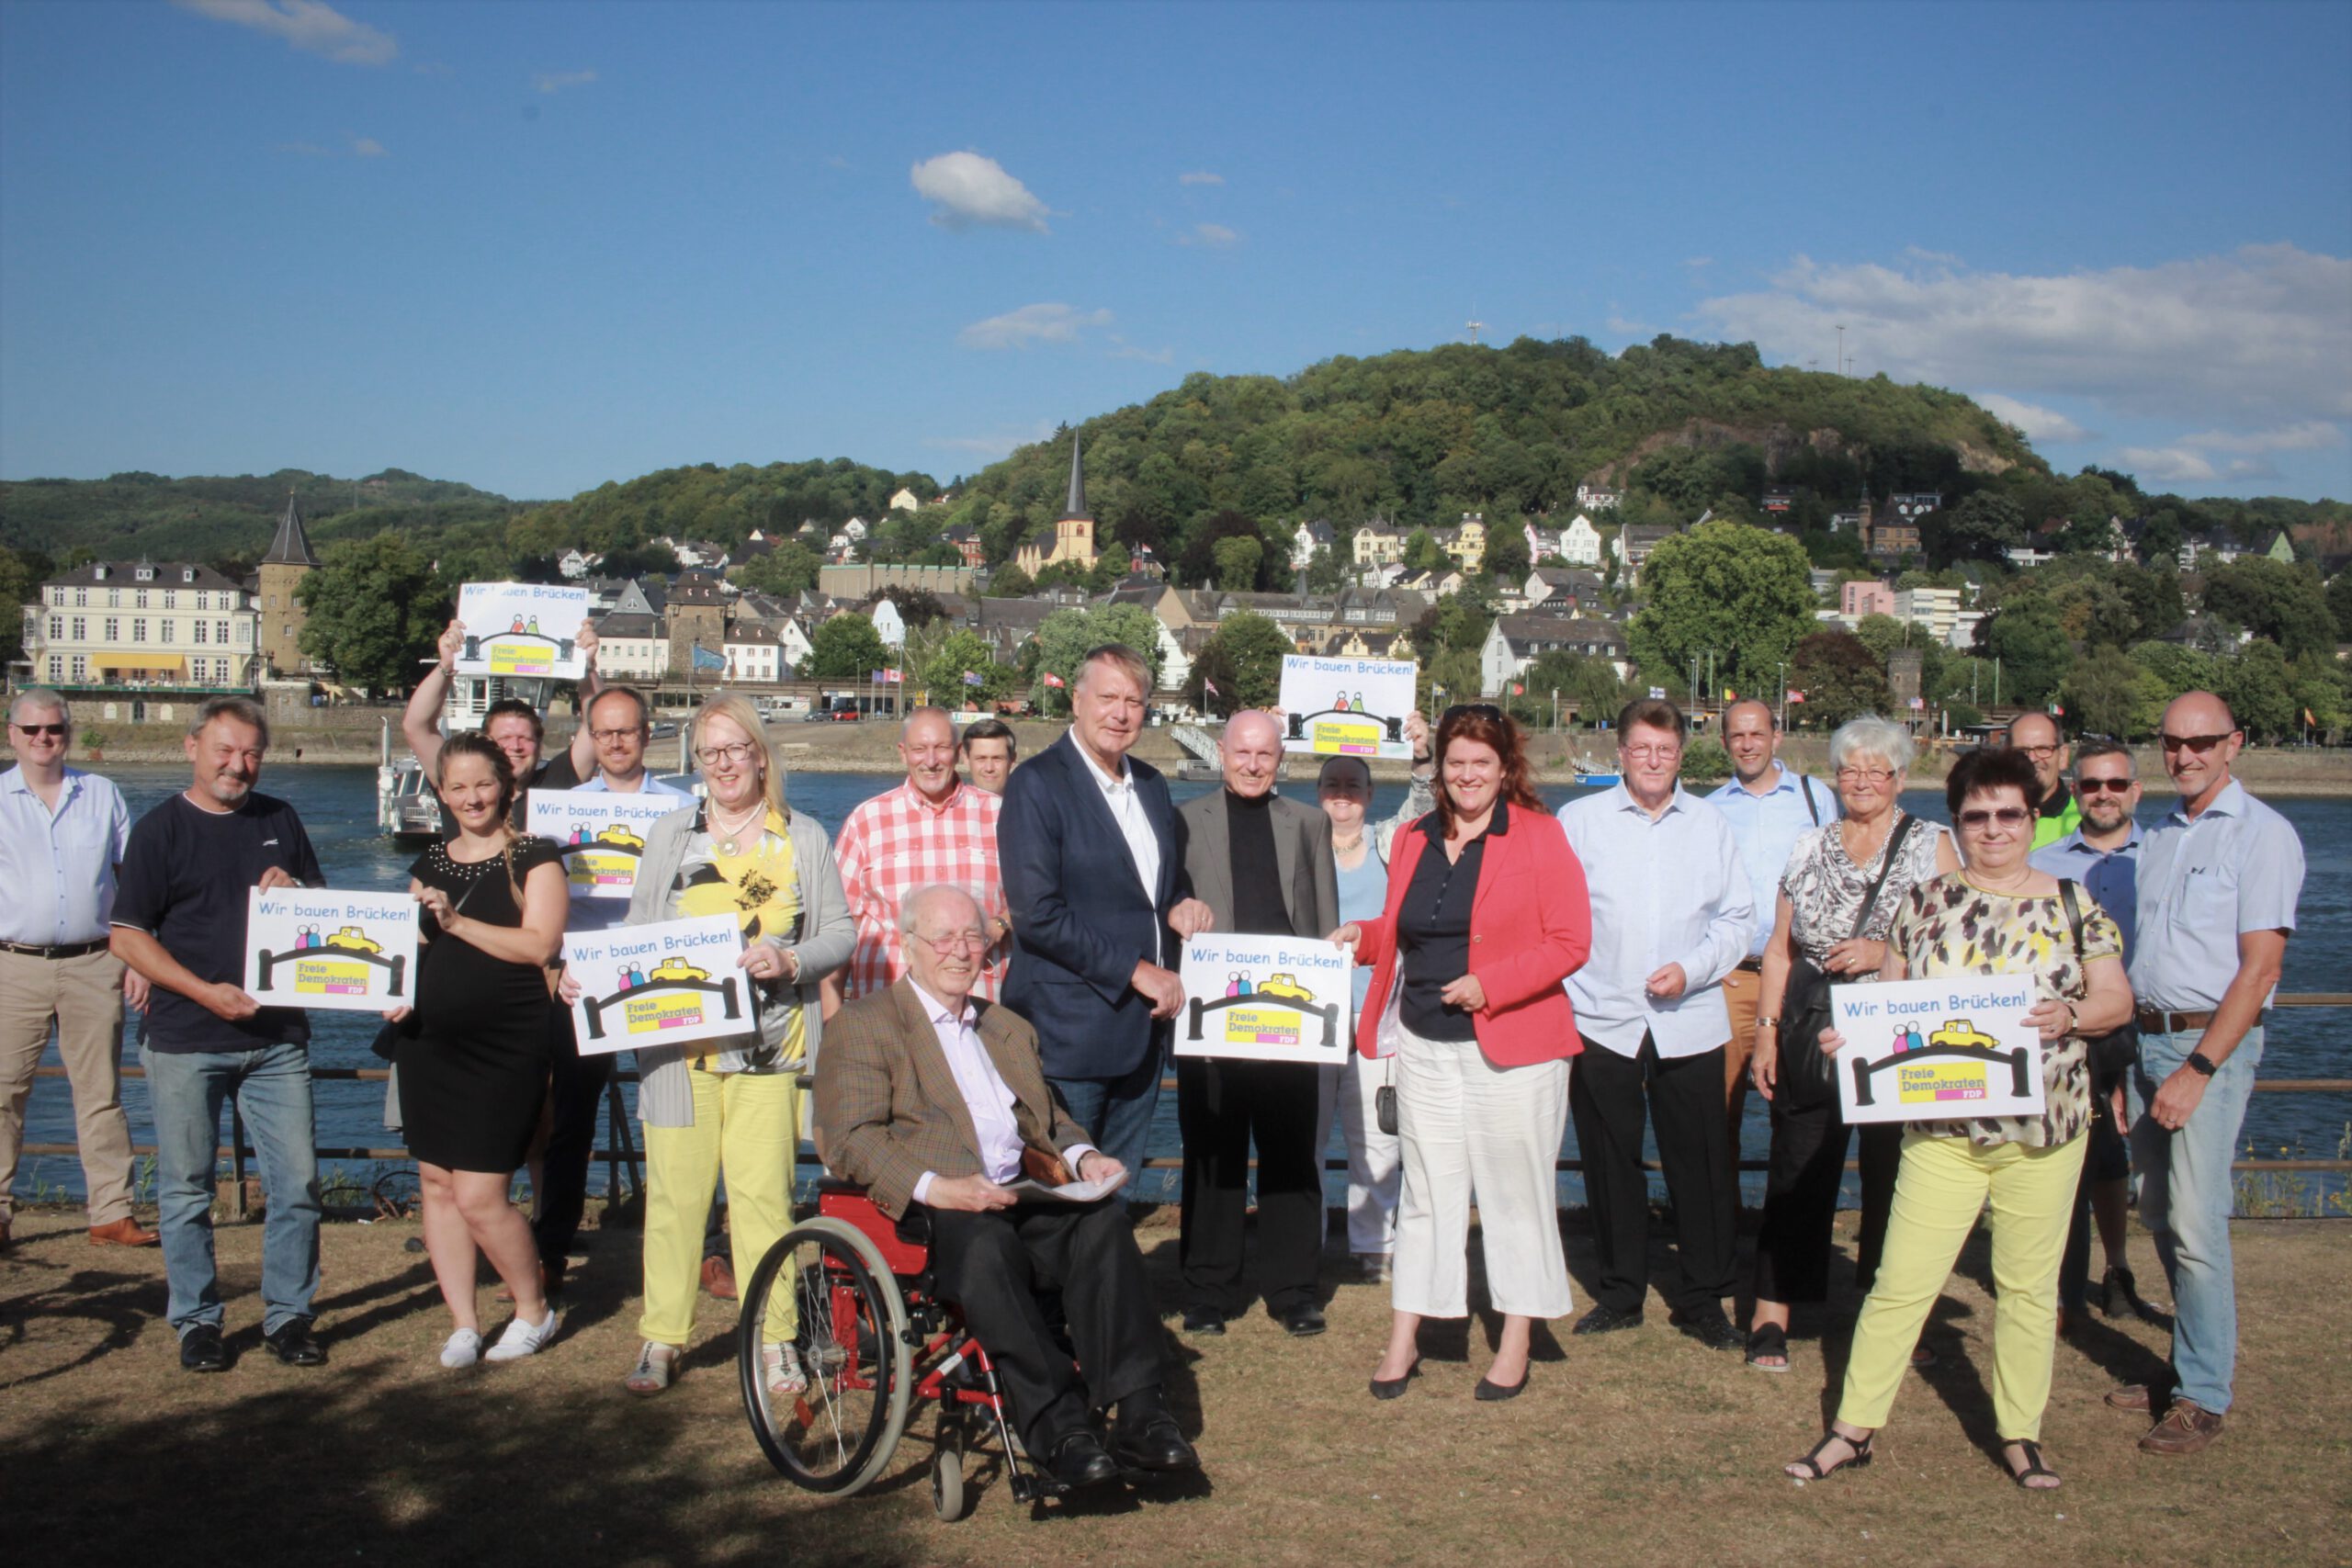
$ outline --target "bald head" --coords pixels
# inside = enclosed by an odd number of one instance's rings
[[[904,721],[898,749],[911,785],[928,800],[942,802],[957,787],[956,761],[956,738],[953,723],[944,710],[933,705],[914,709]]]
[[[2199,690],[2185,693],[2166,706],[2160,730],[2163,763],[2193,816],[2230,783],[2234,760],[2243,748],[2243,739],[2229,705],[2213,693]]]
[[[1253,708],[1235,715],[1227,722],[1218,750],[1226,786],[1238,797],[1255,799],[1272,791],[1281,765],[1281,729],[1271,715]]]
[[[956,1007],[969,995],[980,973],[986,948],[985,924],[980,906],[969,892],[954,885],[934,884],[914,889],[901,904],[899,919],[905,958],[913,982],[937,999]]]

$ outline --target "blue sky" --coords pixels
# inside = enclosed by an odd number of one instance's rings
[[[1317,360],[1460,339],[1582,334],[1612,350],[1658,333],[1758,342],[1770,362],[1836,367],[1840,322],[1849,368],[1957,387],[2020,423],[2061,469],[2109,463],[2183,492],[2352,497],[2352,6],[890,6],[391,4],[372,0],[215,0],[97,5],[0,2],[0,476],[413,469],[528,498],[561,495],[668,465],[844,456],[948,479],[1069,421],[1150,397],[1195,370],[1287,374]]]

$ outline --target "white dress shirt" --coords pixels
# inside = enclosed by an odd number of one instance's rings
[[[41,947],[71,945],[107,939],[116,888],[116,868],[123,859],[130,824],[124,799],[109,778],[65,766],[54,810],[35,794],[18,766],[0,773],[0,941]]]
[[[1591,907],[1592,948],[1587,963],[1564,982],[1582,1035],[1624,1057],[1638,1056],[1645,1033],[1651,1035],[1661,1058],[1698,1055],[1727,1043],[1732,1030],[1719,983],[1748,953],[1756,920],[1754,898],[1736,840],[1724,813],[1677,785],[1664,810],[1654,820],[1622,784],[1603,793],[1573,800],[1556,813],[1572,849],[1585,869]],[[1669,963],[1681,965],[1687,981],[1679,997],[1666,1000],[1647,995],[1647,976]]]
[[[994,1183],[1006,1185],[1019,1176],[1023,1145],[1015,1112],[1017,1099],[997,1070],[976,1030],[977,1010],[968,998],[954,1009],[910,981],[972,1119],[986,1179]],[[913,1187],[912,1198],[924,1202],[937,1173],[926,1170]],[[1073,1168],[1091,1145],[1075,1145],[1064,1155]]]
[[[1127,844],[1147,901],[1157,904],[1160,859],[1159,844],[1148,815],[1141,803],[1131,767],[1123,755],[1116,776],[1107,773],[1073,737],[1072,746],[1085,761]]]

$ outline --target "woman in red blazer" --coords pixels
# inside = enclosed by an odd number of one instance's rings
[[[1436,810],[1399,832],[1392,848],[1386,901],[1378,919],[1348,924],[1332,935],[1375,971],[1358,1025],[1358,1050],[1366,1056],[1394,1055],[1403,1172],[1394,1265],[1392,1337],[1371,1385],[1375,1398],[1398,1397],[1419,1368],[1418,1330],[1422,1318],[1467,1316],[1466,1233],[1473,1193],[1479,1204],[1490,1300],[1504,1320],[1496,1356],[1476,1389],[1478,1400],[1507,1400],[1524,1389],[1532,1320],[1565,1315],[1572,1304],[1556,1222],[1556,1163],[1566,1128],[1568,1061],[1582,1046],[1562,981],[1586,960],[1591,924],[1584,874],[1562,830],[1536,795],[1518,727],[1495,706],[1476,705],[1449,709],[1439,724]]]

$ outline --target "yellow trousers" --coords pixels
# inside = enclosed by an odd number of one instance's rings
[[[1856,1325],[1838,1419],[1873,1431],[1884,1425],[1925,1321],[1989,1197],[1992,1213],[1992,1271],[1997,1296],[1995,1325],[1993,1397],[1998,1435],[2004,1441],[2037,1440],[2051,1385],[2057,1314],[2056,1281],[2087,1141],[2080,1136],[2056,1147],[2034,1148],[2010,1143],[1983,1147],[1959,1137],[1928,1136],[1906,1132],[1882,1264]]]
[[[741,1287],[748,1290],[756,1266],[788,1227],[801,1100],[794,1074],[720,1074],[693,1069],[694,1122],[690,1127],[644,1126],[647,1179],[640,1338],[668,1345],[686,1346],[693,1331],[707,1216],[722,1167],[729,1192],[732,1264]],[[771,1290],[765,1339],[788,1343],[797,1331],[793,1277],[787,1272]]]

